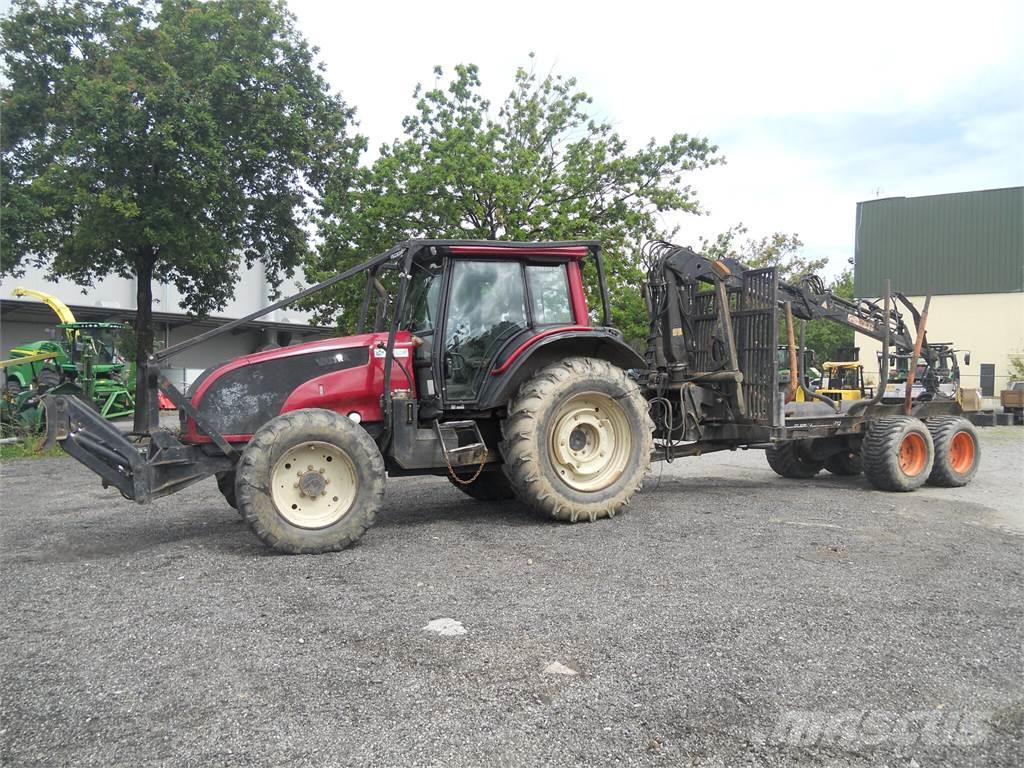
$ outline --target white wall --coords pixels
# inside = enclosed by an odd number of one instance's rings
[[[963,365],[963,354],[959,355],[961,363],[961,384],[967,388],[980,388],[980,367],[982,363],[993,363],[995,367],[995,399],[998,403],[998,392],[1006,387],[1009,378],[1009,363],[1011,356],[1024,356],[1024,292],[997,294],[942,295],[932,297],[926,328],[930,342],[953,342],[957,349],[970,350],[972,363],[968,366]],[[865,369],[865,377],[874,384],[879,376],[877,355],[881,348],[880,343],[858,333],[855,342],[860,348],[860,359]],[[923,309],[925,297],[910,297],[919,310]],[[912,318],[908,324],[913,334]]]
[[[28,297],[16,298],[12,295],[15,287],[22,286],[52,294],[70,306],[81,306],[136,310],[136,280],[113,277],[97,282],[95,286],[83,288],[68,280],[48,281],[44,269],[29,267],[21,278],[3,277],[0,281],[0,296],[15,301],[38,302]],[[272,303],[267,297],[268,285],[262,267],[258,264],[251,269],[243,268],[235,288],[235,295],[222,310],[214,312],[214,316],[232,319],[244,316]],[[187,314],[181,303],[179,292],[171,285],[153,284],[153,309],[158,312]],[[268,322],[290,323],[305,325],[310,323],[311,317],[309,313],[290,307],[270,313],[264,319]],[[301,281],[288,281],[281,287],[282,295],[293,293],[304,287]]]

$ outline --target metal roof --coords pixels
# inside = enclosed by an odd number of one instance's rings
[[[877,297],[883,295],[885,278],[891,279],[892,289],[908,295],[1024,292],[1024,187],[1017,187],[910,198],[891,198],[857,203],[855,242],[855,292],[858,297]]]

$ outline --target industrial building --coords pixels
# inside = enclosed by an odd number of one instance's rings
[[[22,343],[54,337],[54,327],[59,321],[48,305],[29,297],[15,298],[12,291],[19,286],[45,292],[59,298],[72,310],[77,321],[88,321],[133,323],[136,309],[136,284],[134,279],[111,277],[84,288],[69,280],[47,281],[44,269],[28,268],[23,276],[0,279],[0,356]],[[187,350],[169,360],[165,369],[176,385],[187,386],[207,367],[237,356],[276,346],[283,346],[332,335],[333,331],[312,325],[309,315],[291,306],[270,313],[227,334]],[[208,318],[197,319],[188,315],[175,288],[165,284],[154,284],[153,314],[155,335],[158,347],[168,347],[233,319],[243,317],[269,304],[269,286],[263,269],[257,264],[251,269],[243,269],[236,286],[234,297],[223,310]],[[290,293],[300,288],[289,282],[281,290]]]
[[[876,299],[884,294],[885,279],[891,279],[892,290],[905,294],[921,309],[928,294],[932,296],[927,326],[929,342],[954,342],[957,348],[970,353],[970,365],[963,365],[964,353],[960,353],[962,387],[980,389],[983,409],[998,407],[999,394],[1011,378],[1011,359],[1024,359],[1024,187],[914,197],[878,199],[857,203],[854,271],[856,296]],[[857,343],[867,379],[877,380],[879,344],[857,333]]]

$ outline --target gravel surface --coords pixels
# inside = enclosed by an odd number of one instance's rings
[[[1024,665],[1021,588],[1024,569],[1024,429],[982,430],[983,467],[971,487],[898,494],[875,493],[862,478],[779,479],[758,452],[717,454],[658,467],[626,516],[593,524],[562,525],[540,519],[515,503],[486,504],[464,497],[443,478],[397,479],[389,483],[387,510],[357,546],[342,553],[309,557],[278,556],[266,550],[222,501],[212,479],[144,508],[123,500],[71,459],[4,462],[2,468],[0,755],[7,766],[684,765],[1020,765],[1024,759]]]

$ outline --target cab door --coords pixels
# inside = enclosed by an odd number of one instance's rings
[[[452,260],[447,295],[447,309],[443,336],[442,385],[444,402],[457,408],[475,402],[486,377],[495,366],[495,362],[507,347],[513,348],[534,334],[548,327],[573,324],[573,313],[570,298],[566,263],[559,261],[533,261],[465,258]]]

